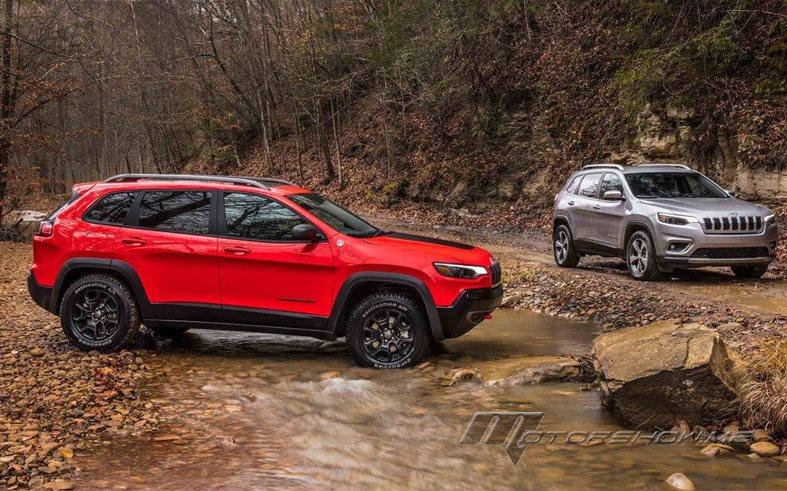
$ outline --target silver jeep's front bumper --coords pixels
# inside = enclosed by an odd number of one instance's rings
[[[708,266],[729,266],[766,265],[774,260],[778,236],[778,225],[774,222],[766,223],[762,231],[757,233],[706,233],[701,223],[690,223],[686,225],[672,225],[656,221],[654,238],[658,264],[663,269],[670,270],[676,267],[686,268]]]

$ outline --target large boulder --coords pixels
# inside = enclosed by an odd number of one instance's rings
[[[629,328],[600,335],[594,343],[594,362],[602,391],[602,402],[617,418],[630,427],[647,430],[670,429],[678,419],[685,420],[690,426],[710,424],[727,420],[736,413],[735,399],[741,376],[734,358],[715,331],[700,324],[679,324],[672,320],[639,327]]]
[[[48,216],[44,213],[31,210],[14,210],[6,214],[2,220],[2,233],[12,239],[17,240],[31,241],[33,237],[38,230],[40,222]]]

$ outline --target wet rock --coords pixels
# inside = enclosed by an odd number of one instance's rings
[[[753,452],[763,457],[771,457],[779,455],[780,451],[779,447],[772,443],[767,441],[757,441],[759,442],[752,443],[749,448]]]
[[[770,432],[764,429],[757,429],[753,431],[753,440],[756,442],[764,441],[768,441],[771,440]]]
[[[501,307],[506,308],[510,308],[519,303],[524,296],[516,292],[511,294],[504,297],[501,303]]]
[[[751,453],[746,456],[750,461],[755,462],[762,462],[764,459],[759,455],[755,453]]]
[[[320,374],[319,378],[322,382],[323,381],[335,378],[341,378],[341,372],[334,370],[331,371],[327,371]]]
[[[482,363],[481,368],[486,385],[525,385],[556,381],[567,381],[577,379],[581,373],[581,365],[579,361],[566,357],[555,357],[545,356],[541,357],[519,357],[495,362],[488,365]]]
[[[452,386],[458,383],[467,381],[481,383],[481,373],[476,367],[455,367],[445,373],[442,379],[441,386]]]
[[[43,477],[39,476],[36,476],[31,478],[28,482],[28,486],[32,489],[34,489],[42,486],[45,482]]]
[[[735,332],[741,328],[741,324],[737,322],[729,322],[718,325],[715,329],[723,336],[728,333]]]
[[[690,426],[705,425],[728,417],[736,411],[735,389],[742,375],[716,331],[699,324],[683,324],[667,321],[640,327],[628,328],[600,335],[594,343],[594,357],[602,391],[602,402],[617,418],[629,426],[641,429],[670,428],[676,419],[685,420]]]
[[[710,457],[722,456],[731,454],[735,451],[731,446],[717,443],[711,443],[702,449],[700,452],[703,455]]]
[[[677,424],[671,428],[671,431],[680,434],[687,434],[691,432],[691,431],[690,427],[686,421],[681,419],[682,420],[678,420]]]
[[[740,424],[738,421],[734,421],[724,426],[722,430],[724,435],[731,435],[736,433],[740,431]]]
[[[675,473],[667,478],[666,483],[673,489],[684,491],[694,491],[696,488],[692,481],[682,473]]]
[[[152,441],[157,442],[170,442],[180,440],[181,438],[180,436],[172,434],[168,434],[170,435],[162,435],[156,436],[152,438]]]
[[[60,448],[55,452],[56,455],[61,457],[65,459],[71,459],[74,457],[74,453],[73,449],[69,446],[65,446]]]
[[[74,483],[61,479],[57,479],[57,480],[44,484],[42,488],[55,491],[70,490],[75,488]]]
[[[9,212],[2,220],[1,229],[5,232],[9,232],[17,239],[27,241],[31,241],[33,237],[38,230],[40,222],[45,219],[47,215],[41,212],[30,210],[15,210]]]

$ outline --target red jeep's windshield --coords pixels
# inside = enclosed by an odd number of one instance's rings
[[[376,235],[381,231],[351,212],[340,206],[315,193],[295,194],[287,197],[302,207],[339,232],[355,237],[371,237]]]

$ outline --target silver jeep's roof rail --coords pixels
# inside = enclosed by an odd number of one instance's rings
[[[665,163],[661,164],[657,163],[652,163],[654,164],[642,164],[635,166],[638,167],[673,167],[680,168],[688,170],[692,170],[691,168],[683,164],[679,164]]]
[[[245,177],[222,176],[210,175],[175,174],[121,174],[107,178],[103,182],[108,183],[117,182],[146,180],[161,181],[199,181],[216,182],[236,184],[268,189],[278,184],[287,185],[293,185],[288,181],[279,179],[267,178]]]
[[[583,170],[586,169],[612,168],[613,168],[617,170],[624,170],[624,167],[618,164],[591,164],[583,167]]]

